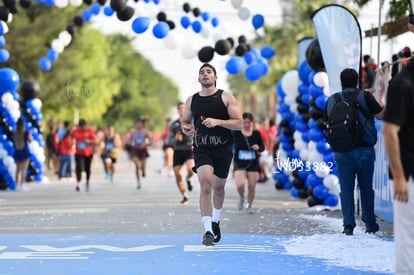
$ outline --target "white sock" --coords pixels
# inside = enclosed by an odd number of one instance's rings
[[[213,232],[212,229],[212,218],[209,216],[204,216],[202,217],[202,221],[204,225],[204,227],[206,232],[208,231]]]
[[[215,223],[219,222],[222,209],[219,209],[213,208],[212,217],[212,222],[217,222]]]

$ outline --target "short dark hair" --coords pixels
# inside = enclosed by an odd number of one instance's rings
[[[349,88],[357,88],[358,82],[358,74],[355,69],[351,68],[346,68],[341,72],[340,77],[342,89]]]
[[[254,122],[254,115],[252,113],[248,112],[244,112],[242,115],[243,120],[244,119],[248,119],[252,122]]]
[[[205,63],[200,67],[199,72],[200,74],[201,69],[205,68],[206,67],[207,67],[213,70],[214,74],[217,75],[215,67],[208,63]]]
[[[182,105],[184,105],[184,102],[179,101],[181,102],[177,103],[176,107],[178,108]]]

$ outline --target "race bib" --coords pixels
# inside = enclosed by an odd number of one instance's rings
[[[240,150],[238,153],[238,159],[241,160],[254,160],[256,157],[256,153],[255,151],[247,150]]]
[[[83,150],[87,149],[89,145],[87,144],[89,143],[83,142],[78,142],[77,147],[79,150]]]

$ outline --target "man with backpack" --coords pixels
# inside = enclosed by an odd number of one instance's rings
[[[333,151],[338,170],[338,174],[340,186],[340,194],[344,228],[343,233],[347,235],[353,235],[353,230],[356,225],[355,220],[355,202],[354,198],[355,178],[357,178],[360,191],[362,214],[362,220],[365,224],[366,228],[366,233],[376,233],[379,229],[374,211],[374,191],[372,186],[375,158],[375,151],[374,146],[377,140],[377,133],[374,122],[374,116],[381,120],[383,113],[383,108],[369,92],[357,90],[358,80],[358,74],[353,68],[347,68],[342,71],[340,75],[341,85],[343,90],[330,96],[325,103],[324,114],[324,120],[326,124],[326,137]]]

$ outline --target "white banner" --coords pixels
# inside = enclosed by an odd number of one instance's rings
[[[334,4],[325,6],[314,12],[311,17],[316,31],[320,46],[326,71],[328,75],[331,94],[342,90],[340,80],[340,74],[343,69],[348,68],[354,68],[359,74],[361,58],[361,30],[356,17],[347,9],[339,5]]]

